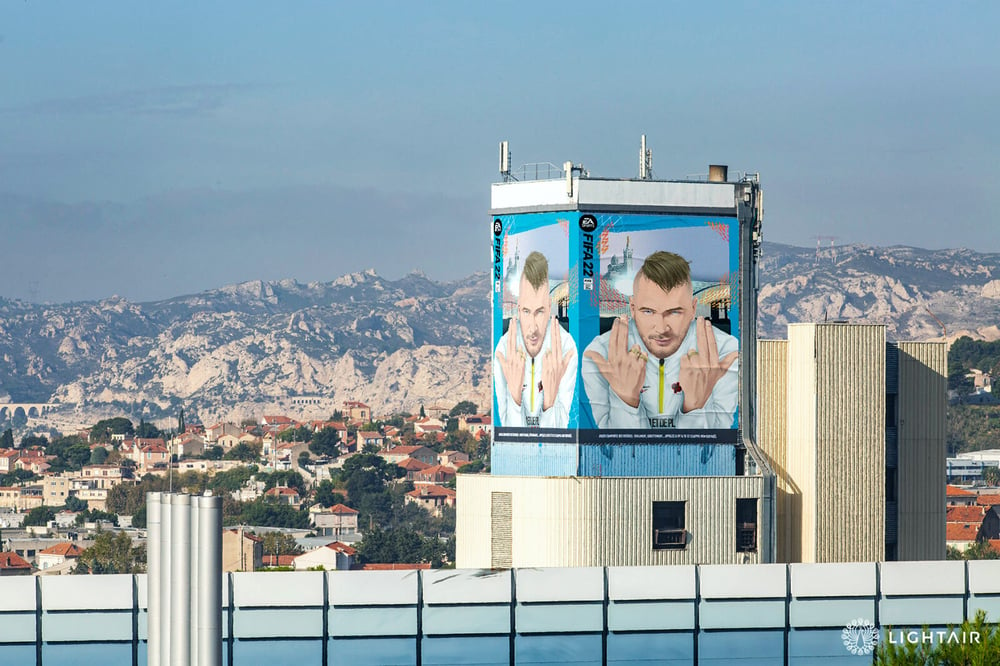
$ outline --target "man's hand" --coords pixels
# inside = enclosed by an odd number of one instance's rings
[[[506,355],[498,350],[496,356],[499,363],[510,394],[516,404],[520,407],[522,398],[524,373],[524,351],[516,348],[517,329],[515,327],[519,325],[516,319],[512,318],[507,334]]]
[[[550,349],[543,356],[542,384],[543,390],[543,410],[547,411],[553,406],[557,398],[560,384],[569,364],[570,357],[572,352],[568,351],[563,355],[561,345],[561,329],[554,315],[550,320],[551,340]]]
[[[648,357],[638,344],[628,350],[628,320],[620,316],[613,323],[609,339],[607,360],[596,351],[586,351],[585,356],[593,361],[611,388],[624,402],[632,407],[638,407],[640,400],[640,394],[645,374]]]
[[[696,321],[697,350],[692,349],[680,359],[679,382],[684,394],[682,412],[687,413],[693,410],[704,408],[716,384],[725,374],[738,357],[738,352],[733,352],[720,360],[713,328],[711,322],[700,316]]]

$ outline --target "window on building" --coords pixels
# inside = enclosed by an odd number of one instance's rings
[[[653,502],[652,512],[653,516],[653,549],[684,549],[687,542],[685,524],[685,501],[671,501],[669,502]]]
[[[736,499],[736,552],[757,552],[757,498]]]

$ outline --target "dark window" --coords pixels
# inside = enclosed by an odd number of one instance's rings
[[[653,549],[682,549],[686,548],[685,511],[685,502],[677,501],[675,502],[653,502]]]
[[[897,394],[886,394],[886,427],[892,428],[897,426]]]
[[[736,499],[736,552],[757,552],[757,498]]]

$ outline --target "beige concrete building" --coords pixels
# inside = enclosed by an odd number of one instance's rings
[[[457,567],[464,568],[627,566],[708,563],[760,563],[760,499],[765,481],[762,476],[607,478],[593,477],[559,478],[476,475],[458,475],[457,484],[460,509],[457,515]]]
[[[943,559],[944,553],[945,422],[947,351],[945,343],[886,343],[884,325],[828,324],[790,324],[787,340],[760,341],[758,348],[758,442],[776,473],[776,562],[828,562]]]
[[[222,571],[240,571],[251,572],[263,568],[263,548],[262,539],[242,529],[224,529],[222,535]]]

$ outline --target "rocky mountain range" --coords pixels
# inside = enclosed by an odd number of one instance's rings
[[[204,422],[255,417],[275,412],[307,418],[326,418],[346,400],[365,400],[377,413],[469,399],[486,409],[490,402],[488,274],[478,273],[456,282],[438,283],[417,272],[391,282],[369,271],[346,275],[328,283],[247,282],[197,294],[142,304],[113,297],[97,302],[38,304],[0,298],[0,402],[57,402],[64,405],[53,412],[65,423],[88,424],[103,416],[124,414],[153,421],[174,418],[181,407]],[[815,250],[768,243],[762,249],[759,336],[784,337],[787,323],[802,321],[849,321],[887,324],[889,339],[937,339],[965,334],[987,339],[1000,339],[1000,254],[985,254],[963,249],[931,251],[908,247],[876,248],[857,244]]]

